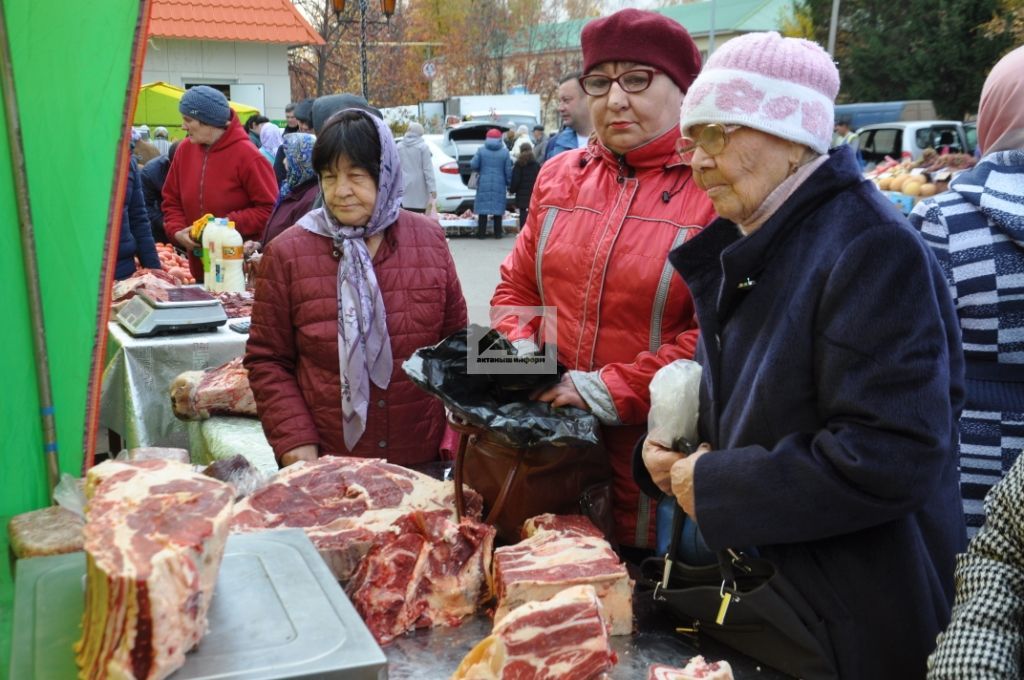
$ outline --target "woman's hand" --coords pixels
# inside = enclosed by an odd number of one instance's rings
[[[297,447],[283,454],[281,458],[281,466],[285,467],[301,461],[312,462],[316,461],[318,457],[318,446],[311,444]]]
[[[672,464],[670,471],[671,485],[671,493],[676,497],[677,501],[689,517],[696,521],[695,508],[694,481],[693,481],[695,466],[698,459],[711,451],[710,444],[702,443],[694,453],[679,460]]]
[[[580,395],[568,373],[565,373],[558,384],[532,397],[536,400],[551,403],[552,407],[557,408],[563,406],[575,406],[584,410],[589,410],[589,407]]]
[[[193,249],[199,246],[190,236],[188,228],[178,231],[174,236],[174,240],[189,253],[191,253]]]
[[[674,464],[686,456],[685,454],[671,450],[647,438],[642,447],[642,459],[651,476],[652,480],[657,487],[667,494],[672,495],[671,469]]]

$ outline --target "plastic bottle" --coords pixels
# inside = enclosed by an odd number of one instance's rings
[[[204,277],[204,281],[208,281],[211,269],[210,254],[210,250],[208,245],[210,237],[215,233],[210,229],[214,223],[214,218],[210,215],[200,237],[200,246],[197,250],[196,255],[200,257],[203,269]]]
[[[217,278],[217,264],[220,258],[220,244],[222,232],[226,227],[226,218],[211,218],[204,229],[202,237],[204,276],[204,287],[211,292],[219,292],[219,286]]]
[[[218,282],[220,292],[245,292],[245,279],[243,265],[243,238],[235,227],[235,223],[229,221],[226,228],[221,232],[220,255],[220,262]]]

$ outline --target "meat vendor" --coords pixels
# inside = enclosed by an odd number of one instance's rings
[[[557,407],[568,404],[591,410],[600,421],[614,472],[613,502],[619,544],[645,548],[653,545],[654,515],[649,499],[641,496],[630,474],[631,450],[643,433],[650,405],[648,385],[656,370],[678,358],[692,358],[698,333],[692,301],[684,283],[673,275],[667,252],[697,233],[714,215],[709,199],[693,184],[690,168],[681,161],[675,149],[682,136],[678,127],[681,99],[700,69],[701,57],[691,37],[680,24],[655,12],[627,9],[588,23],[581,36],[585,75],[579,80],[588,100],[595,131],[587,147],[565,152],[544,164],[535,186],[527,221],[504,265],[491,305],[554,306],[557,312],[557,360],[569,369],[561,383],[539,397]],[[522,342],[531,329],[498,326],[522,351],[531,349]]]
[[[344,109],[330,117],[313,147],[313,165],[324,194],[324,205],[304,215],[266,248],[256,286],[250,334],[244,361],[265,433],[281,466],[326,455],[382,457],[396,464],[409,465],[437,460],[445,423],[442,402],[413,385],[400,367],[415,349],[436,343],[467,324],[466,305],[443,231],[422,215],[400,210],[403,186],[397,148],[389,128],[379,118],[361,109]]]

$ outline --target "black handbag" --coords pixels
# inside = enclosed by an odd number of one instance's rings
[[[799,592],[786,579],[769,560],[751,557],[734,549],[717,553],[718,564],[697,567],[671,559],[676,553],[680,533],[678,526],[673,532],[672,544],[665,558],[649,558],[641,564],[642,582],[653,589],[653,598],[683,622],[680,631],[706,635],[764,664],[805,680],[817,680],[837,677],[829,638],[824,624]],[[683,509],[677,506],[673,524],[682,525]]]

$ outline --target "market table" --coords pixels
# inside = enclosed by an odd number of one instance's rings
[[[439,220],[440,224],[446,233],[451,232],[461,235],[475,235],[478,229],[478,220],[475,218],[462,218],[451,220]],[[508,231],[518,232],[519,228],[518,217],[511,218],[503,218],[502,223],[503,230]],[[492,236],[493,221],[489,219],[487,225],[487,230],[488,238]]]
[[[231,330],[225,325],[212,332],[153,336],[135,338],[115,322],[109,322],[108,327],[107,351],[101,386],[100,425],[122,436],[124,448],[156,446],[188,447],[189,439],[186,423],[176,418],[172,411],[169,390],[171,382],[182,372],[217,367],[243,354],[248,336]],[[229,319],[230,324],[248,319]]]

